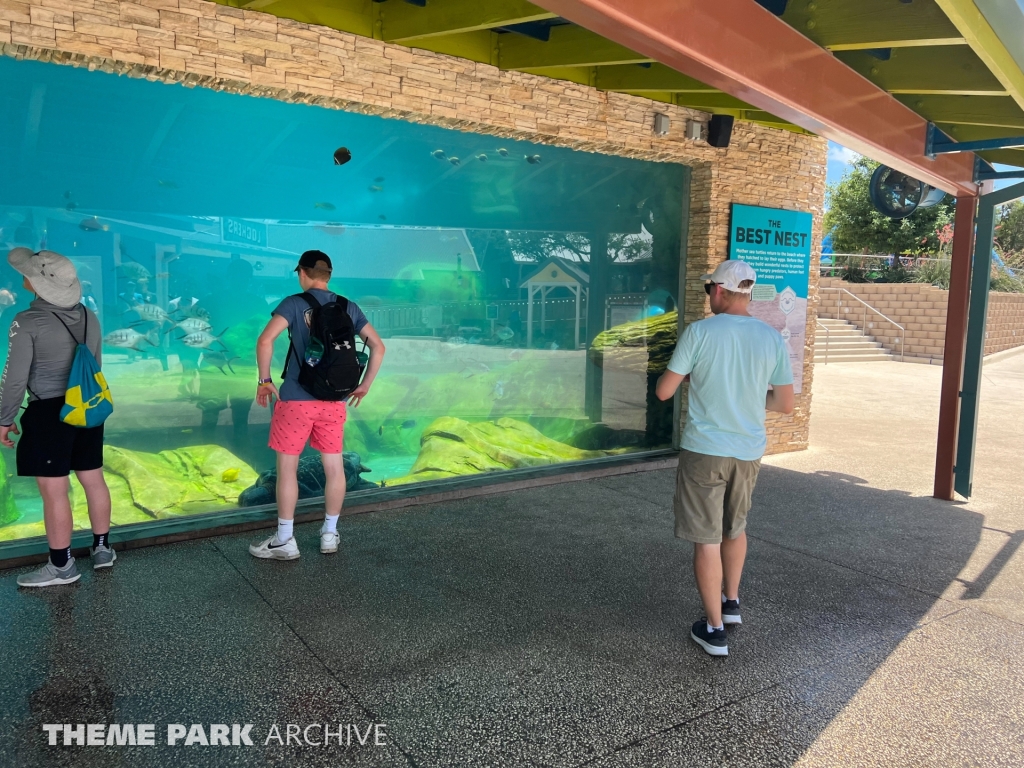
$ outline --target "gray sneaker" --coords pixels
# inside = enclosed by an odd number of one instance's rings
[[[111,547],[105,546],[95,547],[90,549],[94,569],[107,568],[112,566],[116,559],[116,553]]]
[[[76,566],[75,559],[72,557],[64,568],[58,569],[49,561],[38,570],[17,577],[17,585],[23,587],[43,587],[68,584],[72,583],[80,579],[81,575]]]

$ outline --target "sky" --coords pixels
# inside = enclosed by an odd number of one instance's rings
[[[827,183],[831,184],[839,181],[843,176],[852,164],[860,155],[854,151],[841,146],[829,140],[828,147],[827,176]]]

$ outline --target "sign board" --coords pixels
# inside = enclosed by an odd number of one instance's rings
[[[222,221],[222,239],[224,243],[233,243],[263,247],[267,246],[267,227],[265,223],[229,217],[224,217]]]
[[[804,354],[806,340],[807,308],[813,220],[812,214],[806,212],[733,204],[730,234],[730,259],[740,259],[751,265],[758,275],[749,309],[750,313],[778,330],[786,341],[794,377],[794,391],[799,394],[802,390]]]

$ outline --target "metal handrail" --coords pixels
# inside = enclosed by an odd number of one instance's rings
[[[862,328],[866,334],[868,327],[866,319],[867,310],[870,310],[878,315],[888,322],[897,327],[901,331],[900,336],[901,352],[900,361],[904,362],[904,353],[906,329],[901,325],[885,315],[862,299],[845,288],[833,287],[822,287],[820,291],[835,291],[840,292],[840,297],[838,301],[838,307],[841,311],[842,305],[842,294],[846,294],[864,306],[864,311],[862,322]]]
[[[828,361],[830,339],[830,331],[829,327],[820,322],[820,320],[816,320],[817,327],[823,328],[826,332],[825,360],[824,361],[826,365]]]

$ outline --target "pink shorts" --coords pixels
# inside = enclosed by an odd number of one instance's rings
[[[269,447],[275,451],[291,455],[300,455],[311,437],[311,447],[326,454],[342,454],[344,429],[347,413],[346,403],[342,401],[278,401],[273,409],[269,441]]]

